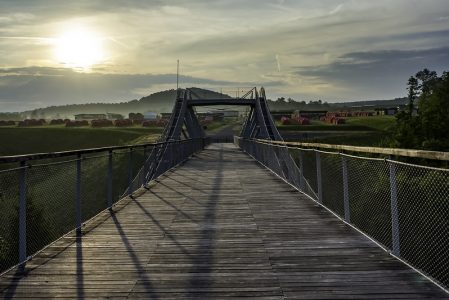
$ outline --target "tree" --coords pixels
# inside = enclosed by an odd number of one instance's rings
[[[449,128],[449,73],[445,72],[441,77],[432,78],[428,81],[423,83],[422,95],[420,96],[419,109],[419,118],[422,135],[423,135],[422,148],[432,150],[438,150],[445,151],[449,150],[449,138],[447,132]]]
[[[276,101],[276,103],[283,104],[285,103],[285,98],[283,97],[279,97]]]
[[[447,136],[447,130],[449,127],[449,76],[447,71],[440,78],[435,71],[431,71],[425,69],[410,77],[408,81],[408,95],[409,103],[406,110],[398,113],[395,130],[395,146],[406,148],[416,148],[421,149],[445,151],[449,150],[449,139]],[[416,106],[416,101],[418,101],[418,115],[414,117],[413,112]]]

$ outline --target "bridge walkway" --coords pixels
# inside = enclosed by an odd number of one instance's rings
[[[183,165],[165,175],[148,191],[136,199],[123,201],[115,214],[104,213],[86,225],[83,237],[69,235],[47,248],[28,263],[26,275],[11,271],[0,279],[0,291],[3,298],[19,297],[36,298],[80,298],[211,299],[237,298],[272,299],[383,299],[447,298],[448,296],[423,277],[386,253],[371,241],[336,218],[262,167],[254,160],[230,144],[215,144],[198,154]]]

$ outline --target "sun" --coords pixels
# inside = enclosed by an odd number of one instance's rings
[[[102,42],[102,39],[93,33],[93,32],[83,28],[78,28],[76,29],[65,32],[55,39],[55,58],[61,63],[68,67],[75,68],[88,69],[94,65],[104,61],[104,54]]]

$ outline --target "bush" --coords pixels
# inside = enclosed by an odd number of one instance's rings
[[[20,127],[40,126],[42,126],[44,124],[45,120],[41,121],[43,120],[30,119],[26,119],[24,120],[19,122],[18,125]]]
[[[49,124],[52,125],[60,125],[65,124],[64,120],[60,119],[55,119],[51,120]]]
[[[13,121],[8,121],[0,120],[0,126],[11,126],[15,125],[15,122]]]
[[[115,120],[114,122],[114,125],[117,127],[124,127],[131,126],[133,125],[133,121],[129,119],[123,119],[119,120]]]
[[[65,123],[65,126],[68,127],[78,127],[87,126],[89,125],[88,121],[84,120],[81,121],[77,120],[75,121],[70,121]]]
[[[94,127],[110,127],[114,125],[112,121],[111,120],[103,119],[99,119],[95,120],[92,120],[91,122],[91,126]]]
[[[167,125],[168,123],[168,121],[164,119],[159,119],[155,120],[146,120],[142,122],[142,126],[145,127],[163,127]]]

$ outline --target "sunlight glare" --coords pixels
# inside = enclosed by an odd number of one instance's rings
[[[97,36],[92,32],[86,29],[80,28],[65,32],[55,40],[55,56],[58,62],[65,64],[68,67],[86,69],[90,68],[92,65],[100,63],[104,58],[102,39]]]

